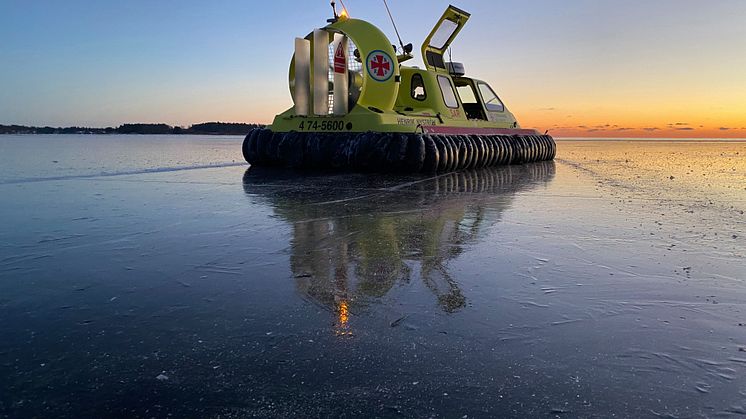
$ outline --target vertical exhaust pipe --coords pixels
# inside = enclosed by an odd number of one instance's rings
[[[329,34],[324,30],[320,29],[315,29],[313,34],[313,115],[324,116],[329,114]]]
[[[310,76],[311,42],[302,38],[295,38],[295,55],[294,62],[295,66],[294,91],[295,114],[301,116],[308,116],[310,108]]]

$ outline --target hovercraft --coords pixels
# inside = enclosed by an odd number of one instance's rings
[[[469,19],[471,14],[450,5],[422,45],[421,50],[425,68],[401,65],[412,57],[412,44],[402,45],[400,55],[380,29],[365,21],[348,17],[346,10],[330,19],[327,26],[315,30],[304,38],[295,38],[295,51],[290,65],[289,84],[294,107],[275,117],[271,126],[250,131],[242,145],[243,157],[253,166],[269,166],[305,169],[392,172],[441,172],[552,160],[557,149],[553,138],[531,129],[522,129],[516,119],[487,82],[466,76],[463,64],[445,61],[444,54]]]

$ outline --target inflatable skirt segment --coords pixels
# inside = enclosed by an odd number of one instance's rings
[[[244,159],[253,166],[264,167],[281,167],[299,169],[352,171],[362,172],[438,173],[553,160],[556,153],[556,143],[550,135],[449,135],[414,133],[388,133],[374,132],[352,133],[333,133],[275,132],[262,128],[252,130],[245,138],[242,148]]]

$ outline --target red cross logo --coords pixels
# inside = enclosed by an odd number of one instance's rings
[[[385,59],[383,55],[375,55],[373,60],[371,62],[371,68],[376,74],[380,78],[384,77],[390,69],[390,63]]]
[[[378,81],[386,81],[391,77],[393,70],[392,61],[388,54],[382,51],[374,51],[369,54],[368,63],[368,70],[372,78]]]

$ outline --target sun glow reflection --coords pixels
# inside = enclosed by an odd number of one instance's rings
[[[338,336],[352,336],[352,332],[349,325],[349,316],[348,301],[344,299],[339,301],[337,311],[337,324],[335,330],[335,334]]]

